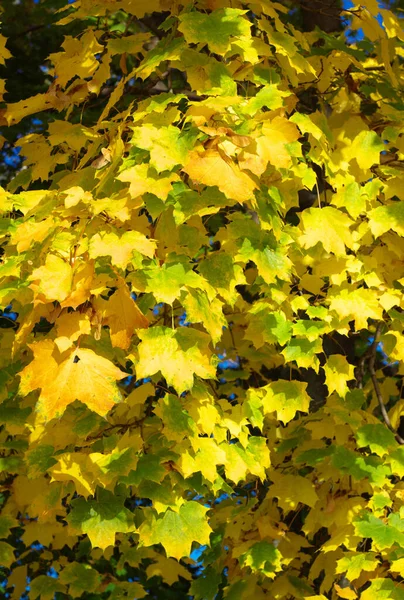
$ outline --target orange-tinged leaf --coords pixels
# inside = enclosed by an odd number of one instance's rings
[[[73,269],[73,278],[71,286],[71,291],[67,297],[61,302],[61,307],[71,307],[75,309],[80,305],[89,300],[93,283],[94,273],[94,261],[90,260],[85,261],[79,260],[75,262]]]
[[[58,337],[54,340],[60,352],[63,352],[74,344],[73,343],[82,335],[90,334],[91,330],[91,323],[88,315],[78,312],[70,313],[64,312],[56,321],[55,325]]]
[[[75,400],[79,400],[87,405],[89,409],[103,416],[122,398],[115,381],[125,378],[127,375],[105,358],[88,349],[77,348],[67,354],[60,354],[52,340],[44,340],[30,345],[35,357],[22,371],[19,393],[23,396],[39,388],[41,390],[36,409],[44,420],[49,420],[62,415],[67,406]]]
[[[188,160],[183,169],[195,183],[211,186],[216,186],[224,193],[227,198],[242,202],[250,200],[254,200],[254,191],[258,186],[250,176],[229,159],[225,159],[223,155],[216,150],[211,149],[202,154],[196,151],[189,152]]]
[[[118,288],[108,300],[104,300],[101,298],[95,300],[93,307],[101,312],[103,323],[109,326],[112,346],[124,349],[128,349],[135,329],[144,328],[148,327],[149,323],[132,298],[125,282],[121,281]]]

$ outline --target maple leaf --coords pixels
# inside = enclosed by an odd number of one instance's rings
[[[97,233],[90,239],[89,250],[90,257],[95,258],[102,256],[110,256],[112,264],[124,269],[132,258],[134,250],[135,251],[152,259],[157,244],[152,240],[148,239],[144,234],[136,231],[128,231],[119,236],[113,232],[102,234]]]
[[[153,516],[151,521],[146,521],[139,527],[140,544],[147,546],[161,543],[166,550],[167,556],[179,559],[190,554],[192,545],[194,541],[202,545],[208,545],[210,542],[210,534],[212,530],[208,524],[206,517],[207,508],[193,501],[189,501],[182,505],[177,512],[168,509],[162,517],[156,518]]]
[[[112,346],[126,350],[129,346],[135,329],[148,327],[149,323],[132,298],[128,288],[124,281],[119,281],[117,290],[106,300],[99,298],[95,300],[93,306],[102,316],[102,320],[104,324],[109,326]]]
[[[251,116],[264,107],[275,110],[283,106],[283,98],[288,97],[291,93],[280,90],[276,84],[271,84],[263,87],[258,92],[253,98],[248,101],[247,105],[242,110]],[[293,132],[293,138],[296,131],[295,128],[289,130]],[[269,130],[265,129],[265,133],[268,138]],[[273,126],[276,128],[277,121],[275,120]]]
[[[263,540],[252,545],[250,549],[246,553],[241,556],[241,561],[243,565],[248,566],[254,571],[258,571],[264,573],[266,577],[273,578],[276,572],[281,570],[281,554],[273,543]]]
[[[337,573],[342,573],[346,572],[346,576],[348,580],[352,581],[356,579],[361,575],[362,571],[373,572],[378,565],[378,561],[374,553],[356,553],[350,552],[347,556],[337,561]]]
[[[371,584],[361,595],[361,600],[372,600],[375,598],[379,598],[387,600],[402,600],[402,590],[398,589],[393,580],[385,578],[376,578],[371,580]]]
[[[369,446],[372,452],[375,452],[378,456],[383,456],[389,453],[390,448],[395,448],[397,445],[394,434],[382,424],[367,424],[359,428],[356,435],[359,448],[360,447]]]
[[[179,393],[191,389],[194,383],[194,376],[205,378],[215,378],[216,374],[215,364],[211,353],[208,347],[209,343],[209,337],[201,332],[184,328],[183,329],[173,330],[166,327],[156,326],[148,330],[139,330],[138,334],[141,340],[138,348],[139,354],[139,361],[136,366],[136,373],[138,378],[148,377],[160,371],[168,385],[172,385]]]
[[[402,546],[404,542],[404,534],[401,530],[401,524],[399,530],[392,524],[390,519],[385,522],[371,514],[367,513],[354,522],[355,532],[362,537],[372,539],[372,547],[379,551],[387,549],[396,544]]]
[[[54,53],[49,56],[50,60],[54,63],[59,86],[64,87],[74,76],[85,77],[94,73],[98,66],[98,62],[95,57],[96,54],[103,51],[103,47],[98,42],[92,30],[88,30],[83,35],[80,40],[67,35],[62,45],[64,52]]]
[[[277,411],[277,417],[285,423],[293,419],[297,411],[308,412],[310,399],[306,392],[307,383],[303,382],[280,380],[271,383],[264,387],[265,395],[262,402],[265,412]]]
[[[42,295],[46,300],[56,300],[60,302],[66,299],[71,289],[73,275],[71,266],[64,260],[58,256],[53,254],[47,254],[45,264],[41,267],[34,269],[30,277],[32,282],[31,286],[37,293]]]
[[[391,229],[401,236],[404,236],[404,229],[403,225],[404,213],[404,202],[395,202],[386,206],[379,206],[368,213],[370,230],[375,237],[379,237]]]
[[[46,600],[52,600],[57,592],[65,593],[66,589],[64,585],[54,578],[46,575],[41,575],[37,577],[30,582],[30,592],[34,598],[40,597]]]
[[[0,541],[0,556],[1,564],[5,566],[6,567],[10,567],[15,561],[14,548],[10,545],[4,541]]]
[[[247,11],[231,8],[221,8],[208,14],[204,14],[199,12],[189,12],[181,15],[179,29],[184,35],[185,39],[189,42],[207,44],[212,52],[219,54],[225,54],[229,49],[233,37],[237,39],[250,36],[250,30],[251,26],[247,19],[242,18]]]
[[[334,295],[330,295],[330,310],[334,310],[342,318],[348,318],[355,321],[355,326],[357,330],[367,327],[367,323],[369,318],[380,320],[382,318],[383,310],[373,290],[363,288],[353,289],[354,290],[344,289]]]
[[[255,181],[245,172],[241,170],[229,159],[216,150],[211,149],[201,153],[193,151],[188,154],[188,159],[183,168],[183,171],[188,174],[191,179],[197,183],[209,186],[217,186],[220,191],[224,193],[227,198],[242,202],[254,200],[254,191],[257,187]]]
[[[227,326],[227,321],[224,316],[222,311],[223,305],[217,298],[210,302],[206,293],[202,291],[189,289],[183,301],[183,305],[186,311],[187,319],[190,323],[196,323],[201,322],[206,330],[210,335],[214,345],[220,340],[223,332],[223,328]]]
[[[314,508],[319,499],[312,483],[306,478],[296,475],[284,475],[282,476],[276,475],[269,492],[270,497],[277,497],[279,505],[285,510],[290,510],[296,507],[299,502],[300,502]]]
[[[101,581],[100,574],[93,568],[90,565],[77,562],[74,561],[66,565],[62,572],[60,574],[59,579],[62,584],[69,586],[69,593],[74,597],[79,597],[85,592],[90,593],[95,591],[98,587]]]
[[[288,167],[291,163],[291,153],[288,149],[287,144],[294,142],[299,138],[299,133],[297,128],[292,122],[281,116],[276,116],[272,121],[264,121],[262,128],[262,135],[257,140],[258,152],[264,159],[277,167]]]
[[[81,534],[87,534],[93,547],[99,547],[103,549],[115,544],[115,536],[117,532],[127,532],[136,530],[133,521],[133,516],[129,510],[124,507],[124,499],[116,496],[110,491],[98,487],[96,499],[87,501],[82,498],[72,501],[72,510],[67,518],[70,530],[77,531]]]
[[[179,177],[175,173],[171,173],[166,176],[158,175],[146,164],[140,164],[129,168],[121,172],[117,179],[120,181],[130,183],[129,189],[129,193],[135,198],[144,194],[152,190],[153,194],[162,200],[166,200],[168,195],[172,188],[172,182],[179,181]]]
[[[163,171],[170,170],[176,166],[185,162],[189,150],[192,146],[193,136],[188,134],[182,134],[178,128],[171,125],[167,127],[157,127],[151,124],[146,124],[141,127],[134,127],[131,143],[140,148],[150,151],[150,165],[156,169],[159,173]],[[164,184],[158,183],[157,190]]]
[[[349,248],[353,248],[353,239],[349,228],[354,223],[349,217],[337,209],[330,207],[324,207],[322,208],[311,208],[303,212],[302,218],[304,233],[301,238],[301,243],[304,248],[311,248],[320,242],[327,252],[332,252],[338,256],[346,254],[345,245]]]
[[[103,416],[122,398],[115,382],[128,376],[108,360],[89,349],[77,348],[67,354],[61,354],[52,340],[45,340],[29,345],[35,357],[21,372],[21,377],[19,393],[23,396],[39,388],[41,389],[37,406],[37,410],[46,421],[61,415],[70,403],[79,400],[86,404],[90,409]]]
[[[349,364],[344,356],[336,354],[329,357],[326,364],[323,366],[326,376],[326,384],[330,395],[335,390],[340,396],[345,397],[348,391],[347,382],[354,379],[354,366]]]

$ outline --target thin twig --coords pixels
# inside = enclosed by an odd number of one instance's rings
[[[379,383],[376,376],[375,365],[376,356],[377,348],[379,341],[379,337],[382,330],[383,324],[382,322],[379,322],[376,328],[376,330],[371,348],[371,351],[368,364],[370,374],[383,419],[388,428],[392,431],[396,439],[399,444],[404,444],[404,440],[394,429],[392,425],[384,403]]]

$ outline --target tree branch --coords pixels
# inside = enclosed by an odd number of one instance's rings
[[[396,439],[399,444],[404,444],[404,440],[394,429],[392,425],[384,403],[379,383],[376,376],[375,365],[376,356],[377,348],[379,341],[380,334],[383,326],[383,322],[379,322],[377,326],[373,342],[371,348],[368,366],[371,378],[376,395],[379,405],[382,416],[385,423],[390,430],[394,434]]]

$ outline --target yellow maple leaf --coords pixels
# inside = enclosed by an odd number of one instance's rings
[[[72,268],[65,260],[54,254],[48,254],[44,265],[34,270],[29,278],[32,282],[30,286],[38,296],[42,296],[44,299],[52,301],[56,300],[60,302],[66,298],[71,290],[72,280]]]
[[[60,354],[54,342],[48,339],[29,345],[34,354],[34,359],[22,370],[19,393],[24,396],[40,387],[41,391],[37,405],[37,410],[44,420],[50,420],[62,414],[70,403],[79,400],[87,405],[89,409],[103,416],[122,398],[120,392],[115,382],[128,376],[105,358],[88,349],[75,349],[67,354]]]
[[[172,183],[180,180],[179,176],[173,172],[166,175],[159,174],[153,175],[152,170],[148,164],[139,164],[127,169],[118,175],[117,180],[130,183],[129,192],[133,198],[140,196],[151,191],[156,196],[162,200],[166,200],[169,193],[172,187]]]
[[[279,168],[284,168],[290,166],[292,162],[291,155],[285,145],[295,141],[301,136],[295,124],[284,117],[277,116],[270,121],[264,121],[262,128],[262,135],[257,140],[258,154],[264,158],[268,162]]]
[[[202,153],[195,151],[189,153],[187,162],[183,169],[195,183],[199,183],[209,186],[216,186],[224,193],[227,198],[242,202],[250,200],[254,200],[254,190],[258,187],[252,178],[229,159],[213,148]]]
[[[360,288],[355,290],[342,289],[338,294],[330,297],[330,310],[334,310],[338,315],[340,319],[348,318],[355,321],[355,326],[357,331],[361,329],[367,328],[368,318],[379,320],[382,318],[383,310],[378,301],[375,291],[370,289]]]
[[[337,593],[339,598],[341,598],[345,600],[354,600],[358,597],[354,590],[348,587],[343,588],[337,584],[334,584],[334,588]]]
[[[327,384],[329,395],[335,391],[342,397],[344,397],[348,391],[347,381],[354,380],[354,365],[349,364],[345,356],[336,354],[328,357],[327,361],[323,367],[326,377],[326,386]]]
[[[74,344],[72,343],[77,340],[81,335],[90,334],[91,332],[91,323],[88,315],[79,312],[69,313],[65,312],[56,321],[55,325],[58,337],[55,339],[55,343],[60,351],[63,352]]]
[[[67,297],[60,303],[63,308],[70,307],[76,309],[79,305],[84,303],[90,298],[94,275],[94,261],[88,260],[85,263],[82,259],[75,262],[73,269],[73,275],[71,287],[71,290]]]
[[[273,483],[268,492],[268,497],[277,497],[279,506],[287,511],[295,509],[299,502],[307,505],[313,508],[319,499],[313,485],[309,479],[295,475],[282,475],[278,473],[274,473],[270,475]]]
[[[148,327],[149,323],[132,298],[125,282],[121,280],[117,289],[111,297],[107,300],[100,298],[96,299],[93,307],[101,313],[103,323],[109,326],[112,346],[124,349],[128,349],[135,329]]]
[[[191,389],[194,383],[194,376],[205,378],[215,378],[216,374],[215,362],[209,347],[210,337],[200,331],[183,328],[173,330],[167,327],[155,327],[145,330],[139,330],[138,334],[142,341],[139,345],[139,361],[136,367],[136,373],[138,378],[148,377],[160,371],[169,385],[174,386],[178,393]]]
[[[89,496],[94,495],[96,484],[94,474],[90,467],[89,456],[78,452],[72,453],[68,452],[63,454],[59,458],[58,463],[49,470],[53,481],[73,481],[77,492],[81,495],[87,498]]]
[[[147,567],[146,572],[148,578],[155,576],[161,576],[166,583],[171,586],[174,582],[178,581],[180,577],[190,580],[191,576],[189,572],[185,567],[175,560],[158,554],[155,554],[155,561]]]
[[[194,446],[195,456],[193,456],[188,452],[184,452],[181,456],[180,467],[183,473],[186,478],[199,471],[209,481],[213,483],[217,478],[217,466],[226,464],[227,460],[225,451],[213,438],[194,438],[192,445]]]
[[[65,51],[52,54],[49,57],[55,66],[55,73],[59,86],[63,87],[73,78],[78,76],[83,78],[91,76],[96,70],[98,66],[98,61],[95,57],[96,54],[101,52],[105,49],[98,42],[92,30],[88,29],[80,39],[70,36],[66,36],[62,46]]]
[[[311,208],[303,211],[302,216],[304,234],[300,238],[300,242],[304,248],[311,248],[320,242],[327,252],[332,252],[338,256],[342,256],[346,255],[345,245],[352,250],[353,244],[353,239],[349,228],[354,222],[345,214],[335,208],[329,206],[321,208]]]
[[[103,233],[97,233],[90,239],[89,250],[90,257],[95,258],[102,256],[111,256],[111,262],[118,267],[125,268],[131,260],[134,250],[150,258],[154,257],[154,252],[157,244],[152,240],[148,239],[145,235],[137,231],[128,231],[119,237],[115,232]]]

